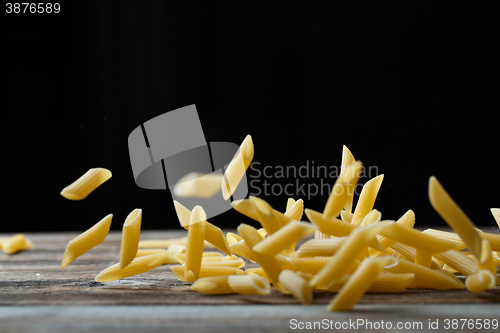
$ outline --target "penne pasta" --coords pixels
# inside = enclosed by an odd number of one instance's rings
[[[414,263],[428,268],[432,268],[431,267],[433,263],[432,258],[432,253],[428,251],[421,249],[416,249]]]
[[[469,218],[455,202],[439,182],[436,177],[432,176],[429,180],[429,198],[432,206],[449,226],[456,232],[475,256],[479,259],[481,252],[481,238],[473,223]]]
[[[226,238],[229,246],[238,242],[242,240],[242,238],[238,235],[234,233],[230,232],[226,233]]]
[[[334,238],[322,239],[312,239],[307,241],[302,244],[296,252],[298,258],[308,257],[327,256],[332,256],[335,252],[340,246],[345,239],[345,237],[332,237]]]
[[[111,178],[112,175],[110,171],[104,168],[92,168],[71,184],[64,188],[60,193],[60,195],[67,199],[72,200],[81,200],[87,197],[91,193],[98,187],[106,181]]]
[[[204,246],[204,241],[206,229],[206,214],[201,206],[195,206],[191,213],[187,241],[185,263],[185,275],[188,281],[193,282],[197,280],[200,276],[201,263]]]
[[[468,276],[465,283],[467,289],[472,292],[479,293],[485,290],[490,290],[494,288],[496,284],[497,277],[487,269],[483,269],[473,274]]]
[[[267,202],[260,198],[252,196],[250,196],[249,199],[258,217],[258,220],[262,226],[266,231],[268,235],[270,235],[277,231],[281,227],[281,223],[276,216],[273,211],[273,209]]]
[[[300,199],[291,204],[288,208],[288,205],[287,208],[284,214],[285,215],[291,218],[291,219],[300,221],[303,215],[304,204],[302,199]]]
[[[310,223],[306,222],[292,221],[278,230],[274,233],[256,244],[253,248],[254,251],[260,253],[274,255],[278,253],[292,244],[295,244],[295,242],[313,233],[317,229]]]
[[[209,174],[205,174],[194,172],[192,172],[180,178],[174,186],[173,193],[177,196],[181,198],[186,198],[191,197],[208,199],[214,196],[220,191],[221,187],[220,185],[223,177],[222,174],[213,173]]]
[[[352,219],[351,224],[359,225],[367,214],[372,210],[377,196],[381,185],[383,180],[384,175],[382,174],[366,182],[363,187],[355,209]]]
[[[384,268],[384,266],[397,264],[397,260],[392,257],[378,257],[374,258],[369,258],[362,262],[361,264],[343,286],[327,307],[327,310],[332,311],[347,311],[351,309],[368,290],[375,280],[380,271]]]
[[[174,238],[162,240],[157,239],[145,240],[140,240],[138,246],[138,248],[163,248],[165,249],[174,244],[186,246],[187,244],[187,237],[182,237],[178,238]]]
[[[353,155],[348,148],[344,145],[343,148],[341,166],[341,170],[340,174],[346,173],[345,172],[349,165],[350,165],[356,161]],[[348,184],[347,189],[347,199],[344,205],[344,209],[347,213],[351,213],[352,211],[353,200],[354,192],[354,188],[356,184]]]
[[[26,238],[24,234],[17,234],[13,236],[9,238],[8,238],[2,242],[2,249],[5,254],[10,255],[16,253],[20,251],[26,250],[34,248],[33,244],[30,240]]]
[[[229,275],[222,275],[220,276],[216,276],[200,278],[191,285],[191,290],[206,294],[230,294],[235,292],[229,287],[228,280]]]
[[[142,209],[135,209],[128,215],[124,223],[122,230],[122,235],[120,255],[120,268],[123,269],[135,258],[137,253],[140,235],[142,218]]]
[[[187,208],[178,202],[179,201],[174,200],[174,205],[176,212],[177,216],[182,227],[186,229],[186,231],[189,224],[191,213],[191,211]]]
[[[138,249],[136,256],[137,257],[135,258],[144,256],[157,254],[166,253],[167,255],[166,259],[160,264],[176,264],[179,262],[172,256],[174,255],[169,255],[169,253],[164,249]]]
[[[246,295],[251,294],[266,295],[270,295],[271,291],[269,283],[266,279],[257,275],[230,275],[227,280],[229,286],[235,293]]]
[[[439,238],[445,239],[449,241],[454,242],[456,246],[455,247],[456,250],[461,250],[465,248],[466,246],[465,244],[458,234],[451,232],[433,229],[427,229],[421,232]]]
[[[247,135],[240,146],[236,154],[233,158],[227,167],[221,182],[221,186],[223,197],[226,201],[230,198],[236,189],[242,179],[252,160],[254,155],[254,148],[251,136]]]
[[[137,257],[129,264],[125,268],[121,269],[119,263],[113,265],[105,269],[98,274],[95,279],[96,282],[108,282],[117,280],[139,274],[149,271],[159,266],[166,260],[167,256],[166,251],[161,253],[138,257]]]
[[[496,222],[500,229],[500,209],[498,208],[491,208],[491,212]]]
[[[468,276],[478,271],[478,267],[474,260],[459,252],[455,250],[450,250],[445,252],[435,254],[436,257],[455,270],[467,276]]]
[[[242,240],[238,242],[230,245],[230,251],[235,254],[237,255],[245,258],[252,262],[256,262],[257,260],[256,256],[254,254],[253,250],[246,244],[244,240]]]
[[[98,222],[93,226],[78,236],[69,241],[65,250],[61,264],[60,269],[62,270],[70,264],[79,257],[104,241],[109,232],[112,220],[113,215],[109,214]]]
[[[363,220],[360,225],[361,226],[367,226],[375,223],[380,221],[381,219],[381,214],[378,210],[374,209],[368,213]]]
[[[234,209],[240,213],[256,221],[259,221],[259,217],[256,212],[252,204],[249,199],[242,199],[240,200],[234,200],[231,204]]]
[[[265,272],[262,268],[263,267],[258,267],[254,268],[249,268],[245,269],[245,272],[250,275],[256,275],[260,276],[264,278],[269,282],[270,282],[270,280]]]
[[[312,293],[311,289],[308,284],[308,281],[301,276],[297,273],[291,270],[283,269],[279,275],[279,282],[298,300],[303,304],[307,305],[311,304],[312,300]]]

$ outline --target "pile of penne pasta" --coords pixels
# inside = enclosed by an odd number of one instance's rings
[[[187,232],[187,237],[163,240],[139,240],[143,210],[137,208],[129,214],[123,226],[122,239],[119,262],[105,269],[96,276],[95,281],[107,282],[146,272],[164,264],[171,264],[170,268],[179,280],[190,282],[192,291],[209,294],[227,294],[231,293],[267,295],[271,293],[271,285],[279,292],[290,295],[303,304],[311,304],[315,291],[332,292],[334,296],[327,307],[329,311],[349,311],[366,292],[396,292],[409,288],[438,289],[467,289],[476,293],[495,288],[500,282],[497,272],[499,263],[500,235],[480,231],[448,194],[434,176],[429,179],[429,198],[433,207],[455,232],[447,232],[433,229],[415,230],[415,213],[410,209],[397,220],[382,220],[380,212],[373,208],[384,175],[380,175],[365,183],[354,207],[354,190],[363,166],[344,145],[341,172],[334,185],[322,212],[304,208],[303,200],[289,198],[284,212],[275,209],[262,198],[251,196],[247,199],[232,201],[234,210],[260,223],[261,229],[242,222],[237,228],[237,233],[224,233],[220,228],[209,222],[202,206],[196,206],[191,210],[174,200],[175,209],[180,223]],[[225,200],[229,199],[243,177],[253,158],[254,149],[251,137],[247,136],[222,177],[216,178],[205,175],[187,175],[176,186],[176,193],[191,197],[207,197],[221,191]],[[68,243],[61,265],[61,270],[86,252],[104,241],[110,227],[112,215],[110,214],[88,230]],[[60,193],[68,199],[81,200],[112,175],[107,169],[92,169]],[[500,209],[492,209],[493,215],[500,227]],[[304,212],[310,222],[302,221]]]

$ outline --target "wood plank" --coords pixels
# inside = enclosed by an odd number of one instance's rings
[[[252,295],[203,295],[190,290],[191,283],[179,282],[166,264],[146,273],[117,281],[105,283],[98,283],[94,281],[95,276],[103,269],[119,261],[120,232],[111,232],[104,243],[88,252],[61,271],[59,267],[67,242],[79,233],[30,233],[25,235],[35,243],[35,249],[18,253],[10,256],[0,252],[0,305],[124,305],[212,304],[216,305],[255,304],[299,304],[292,296],[282,294],[273,288],[272,294],[268,296]],[[500,303],[500,286],[493,290],[477,294],[464,290],[407,290],[392,294],[375,293],[364,295],[359,304],[377,304],[404,303],[408,304],[467,303]],[[181,237],[187,233],[183,230],[172,231],[143,231],[140,239],[164,239]],[[333,293],[315,292],[313,304],[326,304],[332,299]]]

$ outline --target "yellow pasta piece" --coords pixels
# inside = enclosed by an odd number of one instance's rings
[[[190,218],[191,214],[191,211],[187,208],[178,202],[179,201],[174,200],[174,205],[176,212],[177,216],[182,227],[186,229],[189,225]]]
[[[297,251],[297,258],[305,257],[328,256],[332,256],[335,252],[340,246],[345,239],[345,237],[333,237],[335,238],[323,239],[312,239],[305,242],[301,245]]]
[[[103,242],[108,234],[111,224],[113,215],[109,214],[98,222],[93,226],[78,236],[69,241],[65,250],[61,264],[60,269],[63,269],[79,257],[93,248]]]
[[[411,273],[415,274],[414,279],[408,287],[411,288],[431,288],[440,290],[455,289],[463,289],[464,287],[463,283],[456,277],[448,274],[443,270],[431,269],[403,259],[398,259],[398,265],[386,269],[393,273]]]
[[[167,256],[166,251],[161,253],[138,257],[137,257],[123,269],[120,269],[120,264],[118,263],[111,266],[105,269],[98,274],[95,279],[96,282],[108,282],[117,280],[149,271],[159,266],[166,260]]]
[[[472,259],[461,253],[455,250],[450,250],[444,252],[435,254],[435,258],[436,257],[457,271],[464,275],[468,276],[476,272],[477,272],[478,268],[476,262]]]
[[[252,262],[256,262],[257,258],[256,258],[252,249],[248,246],[244,240],[242,240],[238,242],[230,245],[230,251],[235,254],[237,255],[245,258]]]
[[[354,212],[351,222],[356,225],[359,225],[367,214],[372,210],[377,196],[381,185],[383,180],[384,175],[382,174],[365,183],[363,187]]]
[[[191,285],[191,290],[206,294],[230,294],[235,292],[229,287],[228,280],[229,275],[222,275],[220,276],[216,276],[200,278]]]
[[[417,264],[428,268],[432,268],[431,267],[433,263],[432,258],[432,253],[428,251],[421,249],[416,249],[415,258],[415,264]]]
[[[268,235],[270,235],[277,231],[281,227],[281,223],[278,219],[276,215],[274,214],[273,209],[267,202],[260,198],[252,196],[250,196],[249,199],[258,217],[258,220],[262,226],[266,231]]]
[[[397,223],[395,223],[381,230],[380,234],[384,236],[413,247],[425,250],[432,253],[440,253],[454,248],[456,243],[440,238],[434,237],[425,233],[423,233],[415,229],[407,227]]]
[[[346,273],[349,266],[366,247],[375,240],[375,236],[384,228],[394,223],[395,222],[381,222],[367,227],[354,229],[342,244],[331,259],[313,278],[308,284],[313,288],[317,285],[324,285],[328,281],[336,280]]]
[[[353,155],[348,148],[344,145],[343,148],[341,166],[341,174],[345,173],[349,165],[350,165],[356,161]],[[353,199],[354,193],[354,188],[356,184],[348,184],[347,189],[348,198],[347,199],[344,205],[344,208],[347,214],[352,212]]]
[[[227,242],[229,246],[238,242],[242,240],[242,238],[238,235],[234,233],[230,232],[229,231],[226,235]]]
[[[341,173],[335,182],[330,192],[330,194],[326,204],[322,215],[326,219],[332,218],[336,218],[340,213],[349,199],[349,195],[348,190],[349,186],[353,189],[359,178],[362,168],[362,164],[360,161],[356,161],[347,167],[344,173]]]
[[[2,247],[2,249],[4,253],[10,255],[18,252],[21,251],[33,248],[33,245],[30,240],[27,239],[24,234],[17,234],[7,239],[3,242]]]
[[[230,288],[236,293],[245,295],[252,294],[265,295],[269,295],[271,291],[270,286],[267,280],[257,275],[230,275],[227,280]]]
[[[142,218],[142,209],[135,209],[128,215],[124,223],[122,231],[122,237],[120,255],[120,268],[123,269],[135,258],[137,253],[140,235]]]
[[[477,293],[481,292],[485,290],[490,290],[494,288],[496,284],[496,277],[493,273],[486,269],[483,269],[473,274],[468,276],[465,283],[467,289],[472,292]]]
[[[186,246],[187,244],[187,237],[182,237],[178,238],[174,238],[162,240],[158,239],[144,240],[140,240],[138,246],[138,248],[163,248],[165,249],[174,244]]]
[[[210,251],[206,251],[202,253],[202,263],[205,261],[219,261],[223,259],[224,257],[221,253],[217,252]],[[185,263],[186,253],[178,253],[172,256],[176,259],[175,260],[180,264],[184,264]]]
[[[64,198],[71,200],[81,200],[85,198],[98,187],[110,178],[112,175],[110,171],[104,168],[92,168],[71,184],[64,188],[60,193]]]
[[[481,234],[482,239],[487,240],[489,243],[491,247],[492,251],[500,251],[500,234],[496,234],[484,232]]]
[[[361,264],[354,273],[336,295],[327,307],[327,311],[347,311],[351,309],[368,290],[375,280],[378,274],[385,266],[397,263],[397,259],[390,257],[377,257],[375,258],[369,258],[362,262]]]
[[[301,276],[297,273],[291,270],[285,269],[281,271],[279,277],[279,281],[286,289],[290,291],[293,296],[303,304],[309,305],[312,301],[312,293],[311,289],[308,284],[308,281]]]
[[[223,177],[222,174],[213,173],[209,174],[204,174],[196,172],[192,172],[180,178],[177,182],[174,187],[174,194],[181,198],[193,197],[198,198],[202,198],[207,199],[212,197],[220,191],[221,187],[220,185]]]
[[[198,278],[199,279],[207,277],[225,275],[242,275],[247,273],[239,268],[230,267],[218,266],[212,266],[205,265],[201,266]],[[185,265],[171,265],[170,268],[172,271],[180,281],[189,282],[185,275]]]
[[[264,278],[269,282],[270,282],[270,280],[265,272],[262,268],[263,267],[258,267],[254,268],[249,268],[245,269],[245,272],[250,275],[256,275],[260,276]]]
[[[481,252],[481,237],[475,228],[475,226],[469,218],[455,202],[439,182],[433,175],[429,180],[429,198],[432,206],[449,226],[456,232],[469,248],[479,260]]]
[[[429,235],[451,241],[455,243],[455,247],[453,247],[457,250],[461,250],[465,248],[466,246],[465,244],[458,234],[451,232],[433,229],[427,229],[422,232]]]
[[[294,220],[301,220],[303,214],[304,204],[302,199],[298,199],[300,200],[295,201],[291,206],[287,208],[284,214]]]
[[[226,201],[230,198],[236,189],[242,179],[252,160],[254,155],[254,148],[251,136],[247,135],[240,146],[236,154],[225,170],[224,176],[221,182],[221,186],[223,197]]]
[[[136,256],[137,257],[158,254],[162,253],[166,253],[167,255],[166,259],[161,263],[164,264],[176,264],[179,262],[172,256],[174,255],[169,255],[168,251],[164,249],[138,249]]]
[[[380,221],[381,219],[381,214],[378,210],[374,209],[368,213],[363,220],[360,225],[361,226],[367,226],[375,223]]]
[[[369,293],[392,293],[400,291],[406,289],[414,279],[415,274],[411,273],[397,274],[389,274],[379,273],[375,278],[373,283],[366,292]],[[351,276],[352,275],[345,274],[341,279],[334,281],[330,284],[326,290],[333,292],[338,292]]]
[[[482,243],[482,247],[480,260],[478,262],[478,269],[481,270],[485,269],[490,271],[496,278],[497,274],[497,270],[496,267],[489,242],[487,240],[483,240]]]
[[[498,208],[491,208],[491,213],[492,213],[494,218],[496,222],[500,229],[500,209]]]
[[[254,246],[253,249],[256,252],[274,255],[278,253],[290,245],[301,239],[306,236],[311,234],[317,229],[310,223],[306,222],[292,221],[283,227]]]
[[[206,214],[202,207],[197,205],[193,209],[191,213],[190,222],[188,230],[188,234],[186,250],[185,275],[188,281],[193,282],[197,280],[200,276],[200,272],[203,249],[204,249],[204,241],[206,229]]]

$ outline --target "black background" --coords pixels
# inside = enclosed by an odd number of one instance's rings
[[[374,1],[348,2],[276,2],[98,1],[62,2],[60,14],[2,14],[3,89],[1,126],[3,213],[0,232],[85,230],[107,214],[114,213],[113,229],[120,229],[127,214],[135,208],[143,208],[143,229],[179,228],[169,192],[139,189],[134,183],[126,141],[131,130],[157,115],[191,104],[196,104],[207,141],[241,142],[248,133],[252,135],[255,147],[254,161],[273,166],[303,165],[308,161],[327,166],[340,165],[344,143],[365,166],[376,166],[385,177],[375,205],[385,219],[396,219],[409,209],[416,211],[416,226],[446,226],[428,202],[427,189],[429,176],[434,174],[478,226],[496,226],[489,209],[500,206],[499,143],[499,50],[498,7],[484,2],[467,4],[452,2],[437,8],[435,2]],[[65,200],[58,192],[92,167],[107,167],[114,176],[81,202]],[[211,220],[222,227],[236,227],[240,222],[255,223],[232,210]],[[320,196],[306,200],[304,206],[321,211],[328,196]],[[285,208],[287,196],[261,196],[281,211]],[[294,179],[280,179],[284,184]]]

